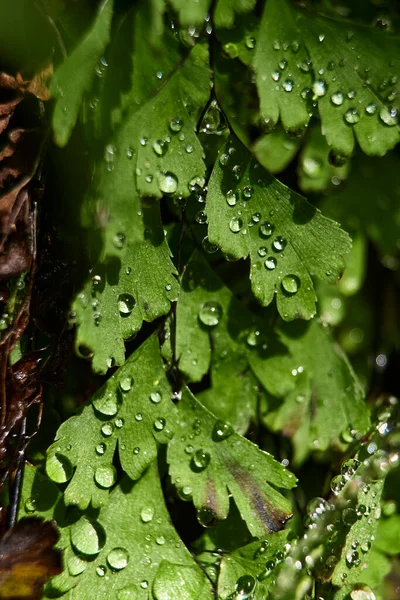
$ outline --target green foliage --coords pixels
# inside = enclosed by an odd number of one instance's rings
[[[38,381],[22,380],[29,408],[33,391],[43,386],[43,423],[28,453],[18,517],[36,516],[57,522],[64,571],[45,584],[43,598],[145,600],[392,600],[391,587],[398,577],[399,493],[398,311],[400,234],[398,144],[400,12],[388,3],[333,1],[249,0],[108,0],[98,3],[82,0],[69,10],[62,0],[39,0],[47,53],[54,61],[50,103],[40,102],[37,110],[50,129],[37,178],[47,188],[38,205],[37,248],[29,333],[13,351],[13,360],[39,347],[47,349]],[[24,274],[0,287],[2,343],[13,318],[16,323],[33,278]],[[0,104],[5,150],[0,157],[1,168],[16,131],[8,127],[7,102]],[[28,415],[27,432],[35,430],[35,409]],[[14,44],[5,36],[4,64]],[[0,178],[7,190],[10,164]],[[43,59],[35,70],[43,76]]]

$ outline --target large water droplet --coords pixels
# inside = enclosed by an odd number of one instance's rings
[[[115,570],[120,570],[124,569],[127,565],[129,561],[129,555],[128,551],[124,548],[120,547],[116,547],[110,551],[107,557],[107,561],[110,567]]]
[[[82,554],[92,556],[99,553],[105,540],[104,532],[99,524],[91,521],[87,517],[83,517],[73,524],[70,531],[72,545],[76,548],[76,550]]]
[[[256,580],[253,576],[249,575],[243,575],[238,579],[236,584],[235,589],[237,595],[240,600],[249,600],[252,596],[257,584]]]
[[[178,118],[175,118],[171,120],[169,125],[170,129],[173,133],[176,133],[180,132],[183,126],[183,122],[182,120]]]
[[[134,298],[131,294],[127,293],[124,293],[119,295],[118,300],[118,307],[119,311],[122,316],[128,316],[132,311],[135,306],[136,303]]]
[[[104,423],[101,428],[101,431],[104,436],[107,437],[111,436],[113,432],[114,428],[112,423]]]
[[[209,464],[211,459],[210,454],[201,449],[195,452],[191,461],[191,465],[193,470],[197,472],[204,471],[202,470],[206,469]]]
[[[168,144],[163,140],[155,140],[153,144],[153,149],[155,153],[159,156],[164,156],[166,153],[168,149]]]
[[[107,489],[111,487],[116,482],[117,478],[117,473],[115,468],[111,465],[105,465],[103,466],[97,467],[95,473],[94,477],[97,484],[101,487]]]
[[[327,83],[323,80],[316,80],[313,84],[312,89],[315,96],[319,97],[323,97],[325,94],[327,90]]]
[[[261,237],[268,238],[271,236],[275,228],[274,225],[267,221],[264,221],[260,226],[259,233]]]
[[[394,108],[390,108],[386,106],[385,106],[383,107],[382,107],[379,113],[379,117],[382,122],[386,125],[392,127],[390,126],[394,126],[398,124],[398,114],[396,109]]]
[[[71,463],[68,458],[58,453],[53,454],[55,455],[50,455],[47,460],[46,465],[46,471],[48,475],[51,479],[57,483],[64,483],[69,480],[72,476],[73,472],[73,468]]]
[[[278,236],[273,242],[272,245],[274,250],[278,252],[279,252],[283,251],[287,244],[287,241],[282,236]]]
[[[222,441],[226,439],[231,436],[233,432],[233,428],[228,424],[221,420],[217,420],[214,426],[212,436],[214,441]]]
[[[151,392],[149,397],[151,402],[154,404],[157,404],[161,402],[162,398],[162,396],[160,392],[158,391],[153,391],[155,392]]]
[[[119,382],[119,386],[121,390],[121,391],[126,392],[130,391],[133,385],[133,378],[130,376],[123,376],[120,380]]]
[[[289,274],[291,275],[286,275],[283,279],[281,283],[283,290],[287,293],[292,295],[296,294],[300,286],[300,279],[295,275]]]
[[[345,112],[344,117],[345,120],[348,124],[353,125],[358,123],[360,119],[360,114],[358,109],[353,107],[351,108],[350,108]]]
[[[174,174],[169,172],[163,173],[158,173],[158,183],[160,190],[164,193],[171,194],[177,191],[178,185],[178,179]]]
[[[99,397],[95,397],[92,402],[95,409],[103,415],[112,416],[116,414],[118,410],[118,405],[117,400],[114,394],[110,392],[108,392]]]
[[[343,104],[344,100],[344,95],[343,93],[338,91],[338,92],[333,93],[331,97],[331,101],[334,106],[340,106]]]
[[[199,318],[202,323],[207,326],[212,327],[217,326],[222,316],[222,307],[218,302],[214,301],[208,301],[201,306],[199,313]]]
[[[230,230],[234,233],[237,233],[241,231],[243,224],[243,222],[241,218],[236,216],[230,220],[229,225]]]
[[[229,206],[235,206],[237,202],[237,195],[233,190],[229,190],[226,195],[226,200]]]

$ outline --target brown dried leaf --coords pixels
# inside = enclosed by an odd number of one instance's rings
[[[61,553],[53,548],[59,536],[53,523],[34,518],[23,518],[15,526],[6,532],[0,540],[0,599],[5,600],[39,600],[42,596],[42,590],[49,577],[61,573]]]

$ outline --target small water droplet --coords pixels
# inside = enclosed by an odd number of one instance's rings
[[[119,386],[121,390],[121,391],[126,392],[130,391],[133,385],[133,379],[132,377],[127,375],[127,376],[122,377],[119,382]]]
[[[229,206],[235,206],[237,202],[237,195],[233,190],[229,190],[226,195],[226,200]]]
[[[229,225],[230,230],[234,233],[237,233],[241,231],[243,224],[243,222],[241,218],[236,216],[230,220]]]
[[[149,397],[151,402],[154,404],[157,404],[161,402],[162,398],[162,396],[160,392],[158,391],[153,391],[155,392],[151,392]]]
[[[108,489],[116,482],[117,478],[117,473],[115,468],[111,465],[112,466],[103,466],[97,467],[95,473],[94,478],[96,482],[100,487]]]
[[[147,523],[153,520],[155,514],[155,510],[153,505],[149,505],[144,507],[141,509],[140,517],[142,521],[142,522]]]
[[[102,434],[106,437],[108,437],[112,435],[114,429],[112,423],[104,423],[101,428],[101,430]]]
[[[273,270],[275,269],[277,265],[277,261],[275,257],[269,257],[265,260],[264,264],[265,268],[269,270]]]
[[[348,124],[353,125],[358,123],[360,119],[360,114],[358,109],[353,107],[351,107],[346,111],[344,115],[344,119]]]
[[[213,429],[213,433],[212,438],[213,436],[214,441],[222,441],[226,439],[232,435],[233,431],[232,427],[228,424],[221,420],[217,420],[215,424]]]
[[[274,250],[278,252],[279,252],[283,251],[287,244],[287,242],[282,236],[278,236],[273,242],[272,245]]]
[[[195,452],[191,461],[191,466],[194,471],[199,472],[205,470],[209,464],[211,459],[210,454],[201,449]]]

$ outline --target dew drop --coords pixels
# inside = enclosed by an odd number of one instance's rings
[[[142,522],[147,523],[153,520],[155,512],[155,510],[153,505],[149,505],[144,507],[141,509],[140,517],[142,521]]]
[[[103,455],[105,453],[106,449],[106,445],[105,443],[101,443],[96,446],[96,453],[99,455]]]
[[[283,82],[282,86],[284,90],[285,91],[289,93],[290,92],[293,90],[294,84],[293,80],[289,79],[287,79]]]
[[[155,153],[159,156],[164,156],[166,153],[168,149],[168,144],[163,140],[156,140],[153,144],[153,149]]]
[[[277,261],[275,257],[269,257],[265,260],[264,264],[265,268],[269,270],[273,270],[275,269],[277,265]]]
[[[367,115],[372,115],[376,114],[377,110],[377,106],[375,104],[371,103],[366,106],[365,111]]]
[[[229,206],[235,206],[237,202],[237,195],[233,190],[229,190],[226,195],[226,200]]]
[[[266,256],[268,251],[266,247],[265,246],[258,248],[258,254],[260,257],[264,257]]]
[[[162,396],[160,392],[156,391],[152,392],[151,392],[149,397],[151,402],[154,404],[158,404],[161,402]]]
[[[360,114],[357,108],[351,107],[345,112],[344,117],[345,120],[348,124],[353,125],[358,123],[360,119]]]
[[[126,392],[130,391],[132,387],[133,383],[133,378],[130,376],[125,376],[120,379],[119,384],[121,391]]]
[[[104,436],[107,437],[111,436],[113,432],[114,428],[112,424],[113,423],[104,423],[101,428],[101,431]]]
[[[318,97],[322,97],[326,94],[327,88],[328,87],[325,81],[323,80],[317,80],[313,83],[312,90],[314,94],[314,95]]]
[[[71,537],[71,543],[78,552],[85,555],[92,556],[99,553],[105,540],[104,536],[104,532],[99,524],[91,521],[87,517],[82,517],[72,525],[70,533]]]
[[[245,186],[243,189],[243,196],[244,200],[247,200],[251,198],[253,194],[253,190],[252,187],[248,186]]]
[[[158,181],[159,189],[164,193],[171,194],[177,191],[178,185],[178,179],[173,173],[170,172],[158,173]]]
[[[382,122],[386,125],[390,127],[394,126],[398,124],[398,117],[397,110],[394,108],[390,108],[386,106],[382,107],[379,113],[379,117]]]
[[[115,468],[111,465],[109,466],[103,466],[97,467],[95,473],[94,478],[97,484],[101,487],[107,489],[111,487],[116,482],[117,478],[117,473]]]
[[[125,293],[118,295],[118,307],[119,311],[122,316],[126,316],[130,315],[136,303],[134,297],[130,294],[126,293]]]
[[[159,432],[163,430],[165,427],[166,422],[164,418],[156,418],[153,424],[154,429]]]
[[[275,251],[279,252],[283,251],[287,244],[287,242],[282,236],[279,236],[273,241],[272,245]]]
[[[264,221],[260,226],[259,233],[261,237],[265,238],[269,238],[272,234],[275,228],[270,222],[266,221]]]
[[[291,295],[292,295],[296,294],[300,286],[300,279],[295,275],[289,274],[284,277],[281,283],[281,285],[284,291]]]
[[[124,548],[120,547],[115,547],[117,548],[112,549],[107,556],[107,562],[113,570],[120,570],[124,569],[127,565],[129,561],[129,555],[128,551]]]
[[[174,133],[177,133],[181,131],[183,124],[182,120],[177,118],[175,118],[171,120],[169,126],[170,130]]]
[[[195,452],[191,461],[191,466],[194,471],[199,472],[205,470],[209,464],[211,459],[210,454],[201,449]]]
[[[222,307],[218,302],[214,301],[208,301],[201,306],[199,313],[199,318],[201,322],[205,325],[209,327],[217,326],[222,316]]]
[[[221,420],[217,420],[214,426],[212,436],[214,441],[222,441],[226,439],[231,436],[233,432],[233,428],[228,424]]]

